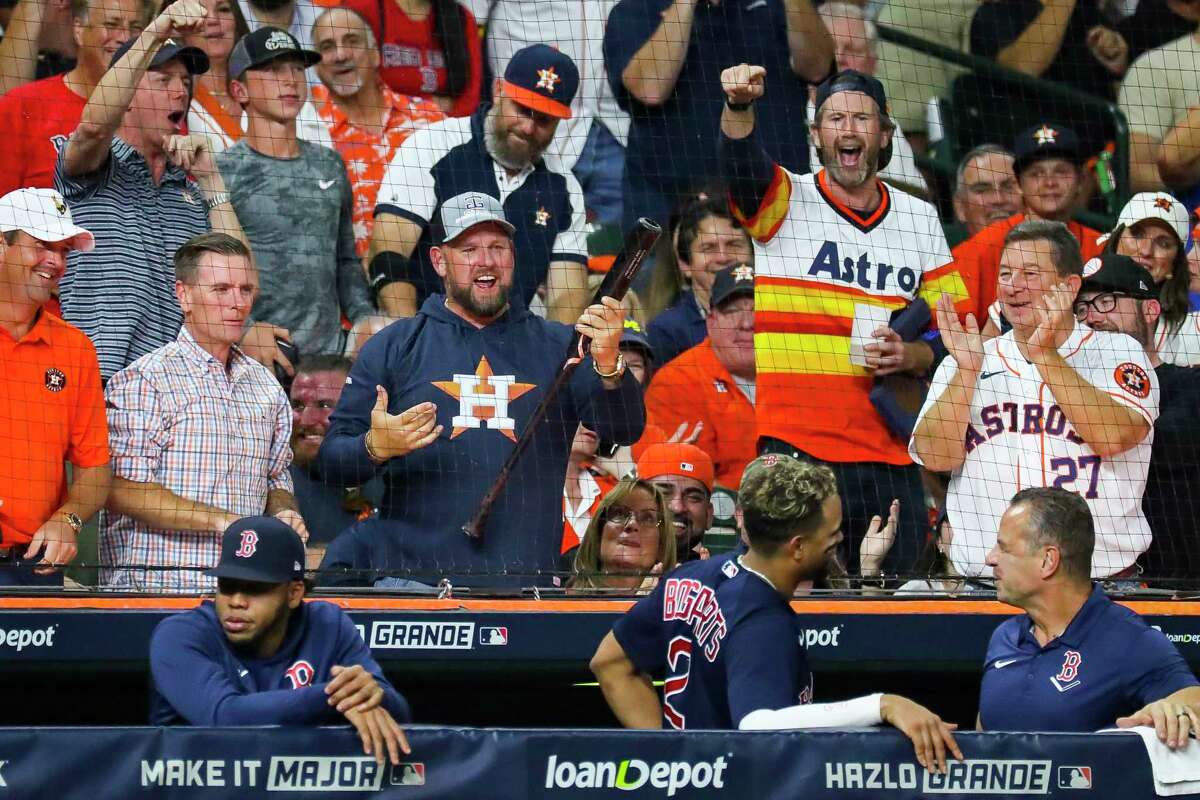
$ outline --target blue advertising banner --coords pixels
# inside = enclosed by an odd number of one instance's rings
[[[443,661],[474,662],[519,661],[558,664],[585,664],[626,603],[601,603],[602,610],[591,610],[588,602],[559,603],[554,610],[538,610],[545,602],[507,603],[495,611],[448,607],[442,611],[423,608],[367,607],[361,599],[346,609],[379,661]],[[892,610],[882,613],[861,613],[866,604],[851,601],[807,603],[797,602],[799,632],[817,669],[836,667],[924,667],[932,663],[963,669],[979,669],[991,633],[1007,617],[994,602],[929,602],[877,604]],[[18,608],[10,605],[0,610],[0,662],[145,662],[153,627],[172,611],[195,605],[191,600],[185,605],[172,609],[141,606],[133,608]],[[1148,622],[1162,629],[1194,668],[1200,668],[1200,603],[1139,603]],[[971,613],[977,605],[983,613]]]
[[[929,775],[914,762],[910,742],[894,730],[760,733],[412,728],[408,731],[413,753],[398,766],[381,766],[363,754],[358,739],[349,728],[0,728],[0,798],[155,798],[368,797],[508,800],[550,798],[708,799],[716,797],[858,799],[1041,797],[1065,800],[1147,800],[1155,796],[1148,758],[1140,738],[1131,734],[961,734],[958,738],[967,760],[952,763],[947,775]]]

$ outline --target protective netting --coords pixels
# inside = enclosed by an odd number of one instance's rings
[[[209,591],[224,529],[243,516],[275,515],[305,534],[317,584],[415,591],[641,593],[678,562],[743,547],[736,498],[744,469],[759,454],[787,455],[829,465],[837,482],[845,538],[815,592],[988,593],[992,551],[1012,495],[1030,487],[1061,487],[1085,499],[1095,527],[1091,574],[1119,589],[1193,590],[1200,570],[1194,498],[1200,471],[1200,273],[1191,235],[1200,182],[1200,4],[1173,0],[898,0],[810,5],[810,0],[346,0],[180,0],[160,11],[151,0],[10,0],[0,12],[0,225],[4,232],[0,312],[0,582],[62,583],[38,563],[72,561],[68,583],[135,592]],[[637,259],[624,241],[640,217],[663,227],[623,302],[592,305],[604,274]],[[595,346],[579,358],[571,325]]]

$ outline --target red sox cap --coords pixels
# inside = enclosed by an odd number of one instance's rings
[[[265,583],[282,583],[303,579],[305,558],[304,546],[297,531],[277,518],[265,516],[253,516],[240,519],[228,527],[223,534],[219,565],[205,573],[210,576]]]

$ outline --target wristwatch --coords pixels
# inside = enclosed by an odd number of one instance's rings
[[[228,192],[219,192],[214,194],[204,201],[206,210],[211,211],[215,208],[225,203],[229,202],[230,198]]]
[[[79,516],[72,512],[64,512],[63,517],[73,530],[78,535],[83,526],[83,522]]]
[[[623,377],[626,368],[626,364],[622,353],[618,353],[618,356],[615,367],[612,372],[608,373],[601,372],[597,362],[593,360],[593,369],[600,378],[607,380],[618,380]]]

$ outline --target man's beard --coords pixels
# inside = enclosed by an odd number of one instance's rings
[[[524,153],[518,153],[509,145],[507,136],[500,136],[495,128],[499,123],[499,105],[494,105],[488,114],[484,127],[486,149],[501,166],[511,170],[523,170],[540,157],[541,152],[534,152],[535,146],[532,142],[528,142],[528,150]]]
[[[854,167],[843,167],[838,160],[837,147],[836,141],[828,153],[824,146],[818,148],[819,158],[824,168],[835,182],[846,189],[855,189],[864,185],[876,175],[880,149],[877,145],[873,146],[864,139],[858,164]]]
[[[363,79],[360,73],[356,71],[353,74],[353,82],[349,82],[344,79],[324,84],[332,93],[343,99],[353,97],[361,91],[364,85]]]
[[[508,305],[511,287],[498,286],[498,291],[493,299],[485,301],[477,300],[472,292],[473,284],[468,284],[464,286],[446,284],[448,298],[475,317],[488,318],[496,316]]]
[[[307,467],[315,463],[319,447],[319,443],[315,448],[301,439],[309,431],[303,430],[293,431],[292,439],[290,443],[293,454],[293,465],[300,467]]]

